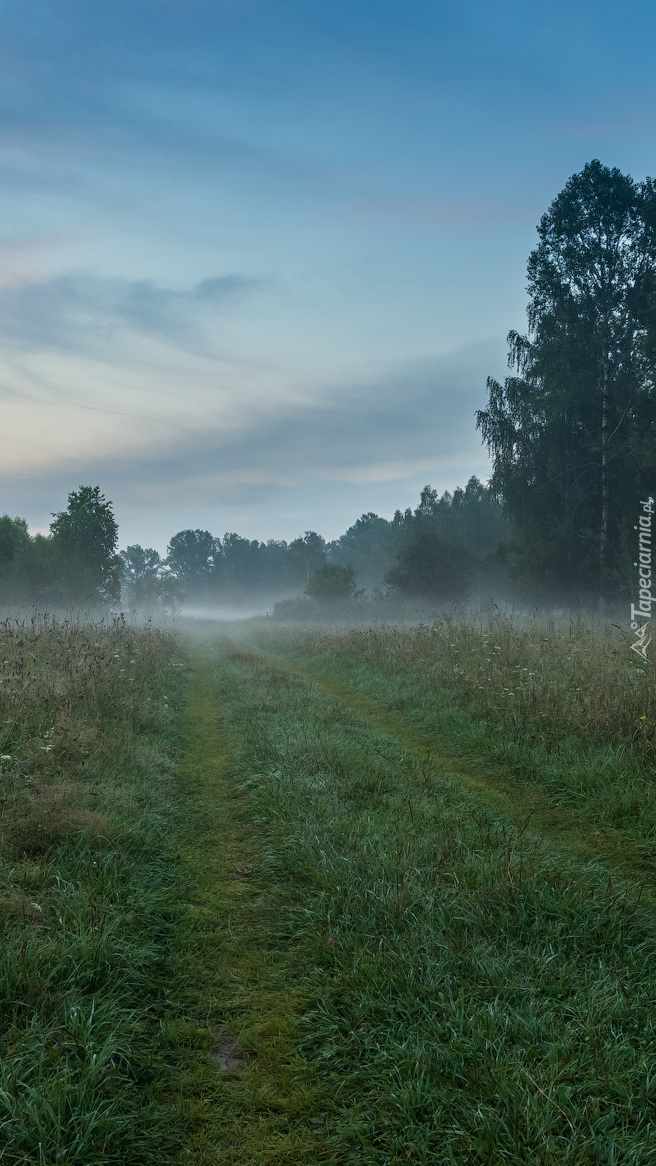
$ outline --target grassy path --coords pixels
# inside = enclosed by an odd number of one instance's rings
[[[316,1132],[311,1124],[312,1096],[305,1068],[296,1051],[299,1003],[294,977],[288,971],[294,943],[287,949],[277,941],[278,920],[273,918],[258,869],[258,834],[235,779],[235,745],[222,722],[215,689],[214,666],[209,648],[196,646],[192,653],[192,677],[186,721],[186,748],[179,774],[187,813],[179,853],[187,893],[178,927],[177,1020],[169,1024],[168,1039],[178,1063],[180,1102],[189,1130],[177,1161],[202,1166],[253,1166],[315,1162]]]
[[[263,662],[275,673],[291,675],[317,688],[327,697],[355,714],[376,731],[399,742],[418,762],[435,770],[444,780],[457,782],[518,827],[543,836],[551,846],[575,857],[580,863],[600,861],[606,864],[619,889],[627,886],[645,902],[656,904],[656,850],[653,842],[641,843],[630,840],[620,832],[591,821],[585,810],[564,809],[533,785],[521,783],[491,759],[486,767],[444,752],[436,738],[436,730],[414,725],[385,706],[384,702],[312,665],[261,650],[250,641],[243,641],[232,650],[234,658]]]
[[[610,887],[603,865],[514,824],[500,806],[429,759],[424,746],[390,734],[390,727],[300,673],[224,643],[211,664],[206,654],[196,654],[189,748],[183,774],[193,812],[182,857],[194,887],[188,917],[189,982],[204,985],[189,1002],[189,1060],[181,1091],[192,1125],[185,1160],[203,1163],[323,1163],[339,1166],[395,1166],[409,1161],[427,1166],[624,1163],[639,1166],[654,1161],[656,1105],[652,1068],[656,1047],[653,1010],[656,927],[652,915]],[[237,1038],[245,1064],[238,1074],[221,1073],[210,1057],[225,1029]]]

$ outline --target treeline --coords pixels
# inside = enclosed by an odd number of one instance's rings
[[[464,488],[440,495],[427,485],[416,509],[398,510],[390,521],[370,512],[360,517],[339,539],[329,542],[312,530],[290,542],[249,540],[231,532],[220,538],[205,530],[181,530],[171,538],[164,558],[154,549],[133,545],[118,553],[118,528],[111,505],[97,487],[82,486],[69,495],[67,509],[53,516],[49,535],[30,536],[25,519],[0,517],[0,599],[5,603],[57,607],[102,605],[141,611],[175,607],[182,603],[201,605],[250,605],[302,594],[321,604],[360,596],[379,590],[432,600],[463,599],[474,589],[501,579],[500,552],[507,531],[501,509],[486,486],[473,476]]]
[[[477,478],[472,477],[465,488],[439,495],[428,485],[422,492],[417,509],[398,510],[390,521],[373,513],[363,514],[339,539],[329,542],[313,530],[290,542],[278,541],[259,542],[228,533],[222,540],[203,530],[185,530],[173,536],[160,569],[172,573],[189,601],[239,603],[273,598],[301,591],[318,600],[385,587],[406,595],[420,595],[430,600],[463,597],[487,575],[499,576],[499,552],[507,531],[500,506]],[[139,566],[146,552],[131,546],[125,553],[129,590],[139,587]]]

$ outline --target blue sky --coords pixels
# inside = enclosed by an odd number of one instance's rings
[[[44,529],[71,489],[97,482],[115,505],[123,545],[136,541],[163,549],[172,533],[190,525],[262,538],[292,538],[310,527],[334,538],[367,509],[386,514],[414,503],[427,481],[442,490],[490,472],[472,414],[484,404],[486,375],[504,376],[506,332],[525,327],[525,268],[540,216],[570,176],[594,156],[639,178],[654,173],[656,9],[649,3],[449,4],[426,0],[331,0],[27,0],[1,3],[0,74],[0,510],[27,517],[34,529]]]

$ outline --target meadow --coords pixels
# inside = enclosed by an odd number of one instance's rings
[[[161,1105],[154,1100],[163,1067],[154,1036],[166,993],[170,887],[175,876],[168,836],[172,814],[170,750],[173,740],[173,706],[179,699],[181,656],[172,640],[158,632],[131,629],[121,620],[93,625],[44,619],[8,620],[0,626],[0,755],[2,794],[0,819],[2,946],[0,994],[0,1161],[29,1163],[159,1162],[158,1144],[169,1139]]]
[[[640,664],[619,629],[583,620],[513,620],[498,615],[480,620],[442,619],[420,627],[287,628],[262,619],[222,628],[192,620],[171,633],[114,622],[98,625],[8,621],[0,630],[1,683],[3,976],[1,994],[0,1161],[27,1163],[183,1163],[249,1166],[350,1164],[652,1163],[656,1152],[655,1037],[656,685],[651,664]]]

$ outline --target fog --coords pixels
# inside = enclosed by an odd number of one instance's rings
[[[210,621],[220,623],[232,623],[242,621],[246,621],[270,614],[273,610],[274,600],[269,604],[253,605],[245,607],[229,604],[201,606],[182,604],[177,615],[185,620],[196,621]]]

